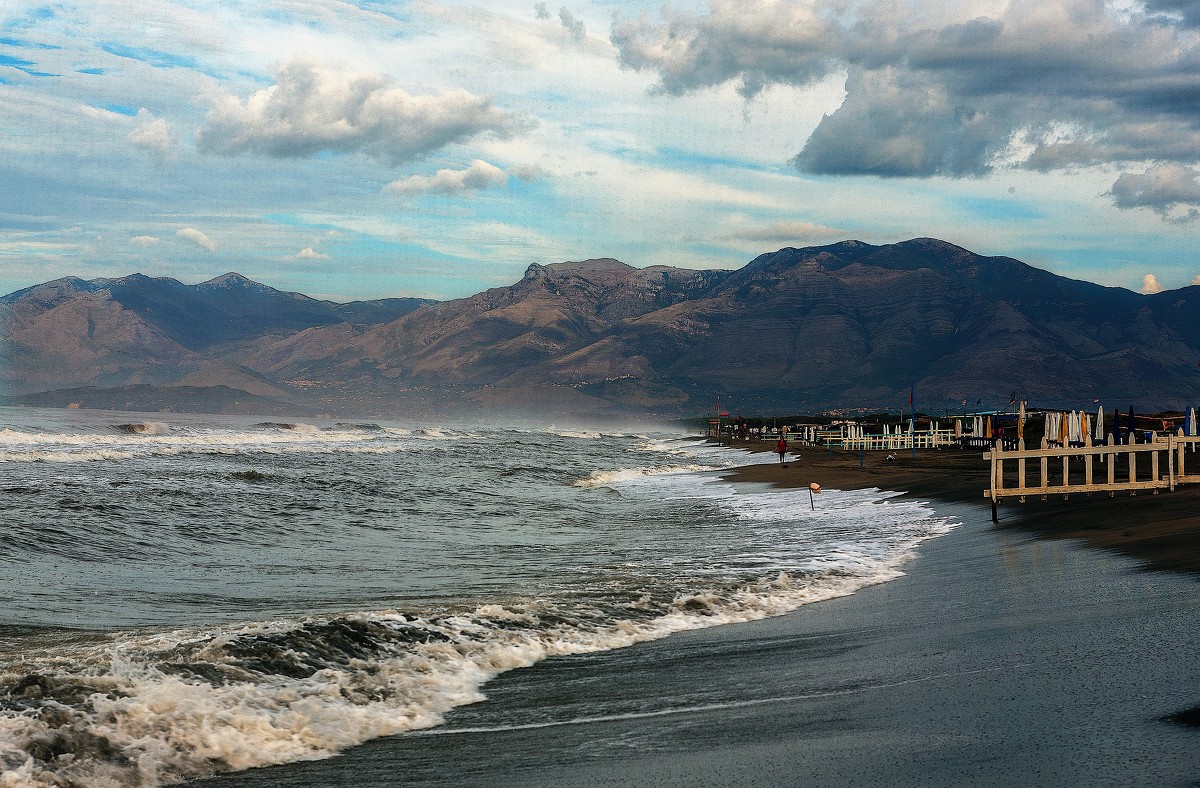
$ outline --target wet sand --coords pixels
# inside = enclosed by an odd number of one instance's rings
[[[1000,501],[998,529],[1018,529],[1049,538],[1081,539],[1091,546],[1115,550],[1146,563],[1147,568],[1200,573],[1200,485],[1178,487],[1174,492],[1104,495],[1049,496],[1047,500],[1031,499],[1022,504],[1010,498]],[[862,468],[858,453],[797,446],[784,467],[774,464],[746,466],[727,475],[732,481],[765,483],[786,487],[806,486],[814,481],[829,489],[860,489],[870,487],[905,491],[911,496],[938,501],[967,503],[986,509],[990,504],[982,495],[987,486],[988,465],[981,450],[918,450],[914,459],[911,450],[893,450],[894,461],[885,460],[889,452],[864,452]],[[773,443],[735,441],[733,447],[759,452],[773,450]]]
[[[1196,632],[1200,632],[1200,585],[1190,573],[1138,571],[1145,563],[1193,570],[1194,548],[1182,543],[1195,527],[1196,497],[1191,494],[1003,506],[1000,527],[993,526],[981,492],[986,470],[978,452],[931,453],[932,457],[857,468],[857,458],[804,451],[788,467],[750,466],[729,475],[736,482],[908,489],[963,525],[922,545],[904,577],[774,619],[689,632],[615,651],[545,661],[532,668],[504,674],[486,686],[487,701],[455,710],[436,730],[369,742],[335,759],[259,770],[196,783],[205,786],[720,786],[1195,785],[1200,776],[1200,661],[1195,659]],[[1078,536],[1140,556],[1136,559],[1041,536]]]

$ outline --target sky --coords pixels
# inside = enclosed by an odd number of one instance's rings
[[[0,293],[61,277],[110,278],[137,272],[197,283],[233,270],[277,288],[340,301],[391,296],[459,297],[518,280],[528,265],[611,256],[638,267],[738,268],[763,252],[855,239],[877,244],[934,236],[985,255],[1007,255],[1069,277],[1146,292],[1200,284],[1200,0],[990,2],[914,0],[714,0],[461,3],[305,0],[10,3],[0,3]]]

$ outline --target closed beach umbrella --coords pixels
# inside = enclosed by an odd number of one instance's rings
[[[1023,439],[1023,425],[1025,418],[1025,407],[1023,399],[1020,403],[1019,408],[1017,428],[1017,433],[1018,439]]]
[[[1068,414],[1062,414],[1058,414],[1059,422],[1058,439],[1061,446],[1066,446],[1069,439],[1069,431],[1068,418],[1063,418]]]
[[[1192,436],[1196,434],[1195,413],[1194,408],[1189,406],[1186,411],[1185,420],[1185,425],[1184,434],[1188,436]]]
[[[1101,404],[1097,409],[1094,434],[1093,436],[1096,441],[1102,441],[1105,439],[1104,426],[1104,414],[1103,407]]]
[[[992,419],[990,415],[987,418],[985,430],[984,435],[985,438],[993,438],[993,430]]]
[[[1136,433],[1136,427],[1134,411],[1133,407],[1130,405],[1128,413],[1127,432],[1130,437],[1129,443],[1133,443],[1137,442]]]

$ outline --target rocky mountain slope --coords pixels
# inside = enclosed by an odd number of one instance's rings
[[[25,391],[78,385],[183,384],[227,387],[331,410],[418,412],[479,408],[564,413],[642,412],[666,415],[704,413],[717,399],[744,413],[856,406],[895,407],[907,403],[910,385],[929,410],[969,403],[1007,404],[1010,393],[1047,405],[1105,401],[1161,408],[1200,400],[1200,286],[1147,296],[1060,277],[1010,258],[984,257],[935,239],[920,239],[878,247],[854,241],[762,255],[738,271],[696,271],[660,266],[638,269],[612,259],[530,266],[520,282],[463,299],[422,305],[388,320],[387,306],[335,305],[271,290],[231,274],[193,288],[135,276],[109,282],[56,281],[2,298],[11,381]],[[376,318],[371,325],[348,318],[369,314]]]
[[[78,385],[108,386],[177,383],[188,377],[247,390],[246,379],[260,377],[252,370],[240,368],[237,350],[244,344],[282,337],[313,326],[358,325],[391,321],[429,302],[424,299],[391,299],[343,304],[317,300],[301,294],[281,292],[231,272],[199,285],[186,285],[170,278],[151,278],[140,274],[114,279],[85,280],[65,278],[21,290],[0,298],[0,352],[2,356],[1,380],[10,395]],[[283,390],[262,379],[259,394],[283,395]]]

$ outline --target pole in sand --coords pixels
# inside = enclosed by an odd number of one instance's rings
[[[811,510],[815,511],[815,503],[813,499],[813,494],[822,492],[821,486],[815,482],[809,484],[810,502],[810,506]]]

